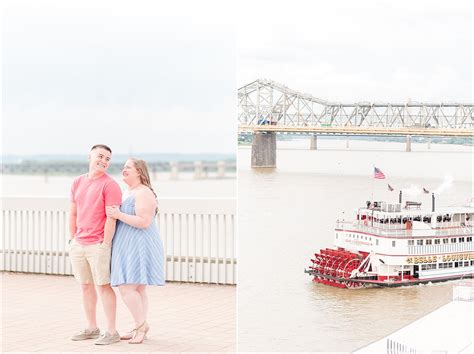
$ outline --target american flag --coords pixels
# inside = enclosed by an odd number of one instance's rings
[[[381,170],[374,166],[374,178],[377,179],[385,179],[385,175],[384,174]]]

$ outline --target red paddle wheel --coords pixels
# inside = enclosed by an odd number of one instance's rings
[[[314,276],[313,281],[327,285],[342,288],[353,288],[360,287],[363,285],[355,279],[350,278],[352,271],[359,268],[364,259],[368,256],[368,253],[363,252],[353,253],[339,247],[337,250],[331,249],[323,249],[318,253],[314,254],[315,258],[311,260],[310,273]]]

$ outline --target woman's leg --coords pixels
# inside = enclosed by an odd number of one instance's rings
[[[145,319],[146,320],[148,312],[148,298],[146,290],[146,285],[138,285],[137,290],[140,295],[142,301],[144,317]]]
[[[129,310],[135,322],[136,327],[137,327],[144,323],[145,319],[145,315],[143,309],[143,305],[141,296],[137,290],[138,286],[131,284],[124,285],[120,285],[119,290],[121,294],[122,299]]]

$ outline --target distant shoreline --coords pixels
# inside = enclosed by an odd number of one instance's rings
[[[163,162],[167,163],[172,162],[185,162],[206,161],[210,162],[225,161],[232,162],[236,160],[235,154],[202,153],[191,154],[189,153],[166,153],[162,154],[154,153],[131,153],[129,154],[117,153],[113,155],[113,161],[116,163],[123,163],[130,157],[134,157],[143,159],[148,162]],[[87,161],[87,154],[6,154],[1,156],[2,160],[2,164],[11,163],[19,163],[23,161],[50,162],[54,161],[63,162],[82,162]]]

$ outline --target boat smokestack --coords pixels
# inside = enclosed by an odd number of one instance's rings
[[[435,197],[433,192],[432,195],[432,212],[435,212]]]
[[[401,205],[402,201],[402,192],[400,189],[399,198],[399,202]]]

